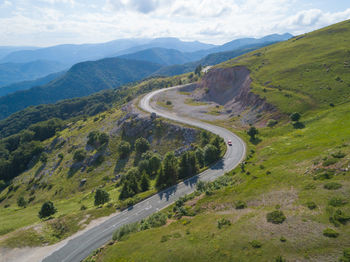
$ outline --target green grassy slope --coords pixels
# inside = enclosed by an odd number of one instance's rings
[[[281,111],[286,113],[290,113],[294,111],[306,112],[306,111],[320,108],[325,109],[331,104],[339,104],[349,100],[350,94],[350,51],[349,47],[350,41],[350,21],[347,21],[307,34],[295,37],[285,42],[266,47],[257,51],[242,56],[236,59],[231,60],[218,67],[230,67],[238,65],[245,65],[251,70],[251,74],[253,81],[253,92],[258,94],[262,97],[266,97],[267,101],[278,106]]]
[[[348,46],[350,31],[349,20],[339,24],[259,50],[230,61],[220,66],[229,67],[237,65],[245,65],[251,70],[253,82],[253,92],[265,97],[283,113],[298,111],[303,113],[302,120],[306,127],[302,129],[294,129],[291,123],[286,121],[272,128],[261,128],[258,136],[261,141],[255,145],[250,143],[245,131],[231,129],[236,119],[216,123],[237,132],[248,142],[248,155],[244,169],[240,167],[226,175],[228,182],[226,186],[213,187],[198,197],[185,203],[185,207],[193,211],[190,216],[180,218],[173,207],[163,210],[170,218],[168,225],[131,234],[120,241],[100,250],[86,261],[277,261],[278,255],[289,261],[339,261],[344,249],[350,247],[350,143],[350,134],[349,69],[346,64],[349,59]],[[280,209],[287,218],[282,224],[274,224],[267,221],[267,213]],[[326,228],[334,229],[340,235],[334,239],[323,234]],[[242,209],[235,209],[238,200],[244,201],[248,207]],[[223,219],[229,220],[231,224],[219,228],[217,223]],[[257,245],[253,240],[260,242],[261,246]],[[310,201],[315,203],[313,210]],[[336,106],[331,108],[330,102]]]

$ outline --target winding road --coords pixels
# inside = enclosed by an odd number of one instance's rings
[[[160,210],[166,207],[174,202],[182,196],[192,193],[196,189],[196,184],[199,180],[204,181],[212,181],[221,176],[226,172],[235,168],[243,159],[245,155],[246,149],[244,142],[235,134],[224,128],[199,121],[183,117],[163,110],[152,108],[151,103],[152,97],[162,92],[173,89],[180,88],[181,86],[168,88],[154,91],[144,96],[140,102],[140,107],[144,110],[150,113],[154,112],[159,116],[178,122],[205,129],[220,136],[226,141],[231,140],[233,145],[228,147],[223,159],[207,170],[197,175],[152,196],[122,212],[117,214],[103,223],[91,229],[77,237],[69,241],[62,247],[44,259],[43,262],[78,262],[89,256],[91,252],[105,244],[112,239],[113,232],[119,227],[131,223],[139,221]]]

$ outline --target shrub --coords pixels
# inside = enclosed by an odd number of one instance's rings
[[[80,209],[82,211],[87,209],[88,208],[84,205],[82,205]]]
[[[286,218],[282,211],[278,210],[275,210],[275,211],[268,213],[266,217],[268,222],[275,224],[280,224],[284,222]]]
[[[341,197],[334,197],[330,199],[328,203],[330,203],[328,204],[335,207],[339,207],[344,205],[347,204],[347,200]]]
[[[104,204],[105,203],[109,201],[110,199],[108,192],[105,192],[107,191],[101,189],[97,189],[95,195],[94,200],[94,204],[95,206]]]
[[[347,155],[346,154],[340,151],[331,155],[335,158],[343,158]]]
[[[218,219],[217,226],[220,230],[223,226],[230,226],[231,224],[230,220],[224,218],[221,218],[219,221]]]
[[[115,241],[121,241],[123,237],[135,232],[139,231],[139,223],[133,223],[131,224],[123,225],[113,233],[113,238],[111,238]]]
[[[287,242],[287,239],[285,237],[281,236],[280,241],[283,242]]]
[[[78,150],[74,153],[73,160],[76,162],[81,162],[86,158],[86,154],[85,150],[81,149],[79,150]]]
[[[20,207],[26,207],[27,203],[27,201],[23,198],[25,197],[21,196],[17,199],[17,205]]]
[[[317,206],[315,202],[311,201],[310,201],[306,203],[307,207],[311,210],[315,209],[316,207],[317,209]]]
[[[140,229],[143,230],[145,230],[151,228],[159,227],[165,225],[167,220],[167,215],[163,213],[155,213],[146,219],[140,222]]]
[[[54,204],[50,201],[45,202],[42,206],[40,211],[39,212],[39,218],[45,218],[50,216],[56,213],[57,211],[57,210],[54,206]]]
[[[323,235],[330,238],[337,238],[339,235],[339,233],[334,230],[330,228],[328,228],[323,231]]]
[[[294,113],[290,115],[290,119],[294,122],[298,122],[299,121],[301,117],[300,113],[294,112],[296,113]]]
[[[259,241],[255,240],[254,240],[250,242],[250,245],[254,248],[261,248],[262,246],[262,245]]]
[[[335,164],[339,161],[335,158],[332,158],[325,160],[322,165],[325,167],[327,167]]]
[[[259,132],[253,125],[247,132],[247,133],[250,137],[251,140],[255,140],[256,139],[256,135],[260,134],[259,133]]]
[[[275,258],[275,262],[286,262],[286,258],[285,260],[282,256],[278,256]]]
[[[172,102],[170,101],[166,101],[166,105],[172,105]]]
[[[278,121],[273,119],[269,119],[271,120],[268,120],[267,125],[269,127],[275,127],[273,126],[277,125]]]
[[[341,188],[343,186],[340,184],[335,182],[331,182],[324,185],[324,187],[325,189],[330,190],[336,190]]]
[[[243,201],[239,200],[235,202],[235,208],[238,209],[243,209],[247,207],[247,204]]]
[[[343,255],[340,259],[339,261],[342,262],[350,262],[350,248],[346,248],[345,250],[344,248]]]
[[[338,209],[334,212],[335,213],[331,215],[329,219],[331,223],[332,223],[336,226],[339,226],[341,224],[345,225],[350,219],[350,216],[345,214],[342,210]]]

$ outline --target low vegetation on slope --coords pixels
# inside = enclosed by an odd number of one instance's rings
[[[117,232],[114,244],[98,250],[86,261],[339,261],[347,261],[350,238],[350,144],[350,112],[347,59],[348,53],[346,44],[349,39],[349,21],[348,21],[259,50],[226,63],[221,66],[228,67],[243,65],[250,69],[253,82],[252,91],[263,97],[285,115],[298,111],[279,123],[275,120],[269,121],[268,127],[256,129],[247,126],[238,131],[231,127],[241,126],[239,117],[215,123],[239,133],[248,143],[248,153],[245,161],[236,169],[213,183],[198,185],[198,192],[161,212],[167,216],[167,222],[164,226],[144,230],[141,223],[134,231],[119,238]],[[188,212],[179,212],[180,207]],[[336,40],[331,42],[329,36]]]

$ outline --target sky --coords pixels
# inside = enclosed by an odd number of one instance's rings
[[[350,0],[344,0],[0,0],[0,46],[12,45],[21,46],[47,46],[70,43],[78,44],[83,43],[97,43],[126,38],[142,38],[177,37],[185,41],[198,41],[215,44],[221,44],[242,37],[261,37],[269,34],[289,32],[296,35],[311,31],[343,20],[350,19]]]

